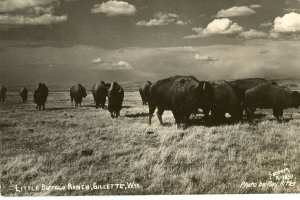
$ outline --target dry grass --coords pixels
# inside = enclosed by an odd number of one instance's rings
[[[160,126],[156,117],[153,118],[153,124],[148,127],[147,120],[148,107],[142,106],[138,92],[129,92],[125,93],[124,107],[121,111],[121,117],[117,119],[111,119],[108,110],[94,109],[91,94],[85,99],[81,108],[71,108],[68,92],[51,92],[46,105],[46,111],[36,111],[30,95],[28,104],[21,104],[20,98],[16,92],[10,92],[7,98],[7,104],[0,105],[1,181],[1,195],[84,195],[127,194],[168,194],[239,193],[289,193],[300,192],[300,187],[297,182],[296,187],[240,188],[240,184],[244,181],[251,182],[265,181],[269,180],[268,171],[276,171],[288,167],[295,178],[300,179],[300,117],[297,110],[287,110],[288,114],[293,112],[294,119],[284,123],[277,123],[270,114],[263,116],[261,122],[255,126],[244,123],[230,125],[210,126],[194,125],[185,130],[177,130],[174,120],[170,112],[166,112],[163,116],[166,126]],[[128,189],[124,190],[119,189],[105,190],[75,190],[57,191],[15,192],[15,185],[35,186],[43,184],[48,185],[87,184],[92,185],[94,182],[98,184],[136,182],[143,188]],[[200,115],[195,121],[201,125]]]

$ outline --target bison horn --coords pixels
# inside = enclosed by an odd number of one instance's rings
[[[119,92],[120,93],[122,89],[120,87]]]
[[[204,81],[203,88],[201,89],[205,90],[206,84]]]

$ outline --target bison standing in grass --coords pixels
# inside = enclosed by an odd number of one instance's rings
[[[139,92],[142,99],[142,105],[147,105],[147,103],[149,100],[149,92],[150,86],[153,84],[149,81],[147,81],[143,83],[139,88]]]
[[[236,95],[240,102],[243,102],[246,90],[256,87],[260,85],[269,83],[268,81],[262,78],[248,78],[244,79],[239,79],[231,81],[228,81],[228,84],[232,87],[236,94]],[[274,83],[273,81],[272,84],[276,85],[275,81]]]
[[[123,88],[118,84],[119,83],[113,82],[108,92],[108,109],[110,113],[112,118],[116,117],[117,118],[120,114],[120,110],[121,110],[124,97],[124,92]]]
[[[204,81],[198,81],[195,77],[191,76],[176,76],[157,81],[152,86],[151,84],[149,95],[150,93],[148,107],[149,105],[149,124],[151,124],[151,119],[154,112],[157,107],[157,115],[161,125],[163,124],[162,117],[164,110],[171,110],[174,116],[177,126],[177,127],[181,127],[186,128],[190,115],[194,111],[198,108],[202,108],[211,107],[210,105],[214,98],[213,94],[213,90],[211,86],[208,82]]]
[[[96,104],[96,108],[101,107],[103,109],[104,109],[107,95],[108,95],[108,91],[110,87],[110,84],[108,83],[103,82],[105,81],[101,81],[93,85],[92,90],[93,97]]]
[[[48,95],[49,91],[48,88],[45,83],[39,83],[38,87],[34,92],[34,103],[36,103],[37,104],[36,109],[42,110],[41,109],[42,107],[44,111],[45,109],[45,105]]]
[[[283,115],[283,109],[290,108],[295,107],[293,108],[298,108],[300,105],[300,93],[296,91],[292,91],[285,87],[267,83],[250,89],[245,92],[245,100],[244,104],[248,121],[252,122],[253,115],[256,109],[259,108],[269,109],[273,109],[273,114],[280,123]]]
[[[27,102],[28,90],[26,87],[21,87],[19,91],[19,93],[22,99],[23,103],[26,103]]]
[[[7,91],[6,87],[2,86],[0,86],[0,102],[2,102],[4,104],[6,97],[6,91]]]
[[[77,84],[77,85],[72,86],[70,90],[71,105],[73,106],[73,99],[75,102],[75,106],[78,107],[78,103],[81,107],[82,99],[85,98],[87,95],[86,90],[81,84]]]
[[[225,81],[217,81],[213,82],[209,82],[212,86],[214,94],[214,102],[212,106],[211,111],[212,120],[215,122],[220,122],[225,120],[225,113],[229,113],[230,114],[232,119],[235,121],[241,120],[242,118],[243,111],[235,92],[229,83]],[[204,117],[208,117],[209,110],[204,110],[204,112],[206,116]]]

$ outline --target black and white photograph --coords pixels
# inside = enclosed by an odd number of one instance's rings
[[[104,197],[119,196],[164,195],[241,195],[266,194],[271,195],[300,194],[300,0],[0,0],[0,196],[8,197],[59,196],[99,196]]]

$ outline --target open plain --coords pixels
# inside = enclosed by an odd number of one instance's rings
[[[278,123],[271,114],[271,110],[257,110],[256,115],[257,125],[250,125],[245,121],[236,124],[226,123],[219,125],[208,125],[203,122],[201,113],[191,119],[191,125],[185,130],[177,129],[171,112],[167,111],[163,114],[164,126],[160,126],[156,115],[153,119],[152,125],[148,126],[148,107],[142,104],[136,85],[125,87],[125,95],[121,116],[117,119],[112,119],[107,109],[95,109],[91,92],[88,88],[88,96],[84,100],[82,106],[77,108],[71,106],[68,90],[54,90],[49,86],[50,91],[44,112],[36,110],[31,91],[27,104],[23,104],[17,90],[8,90],[6,104],[0,105],[0,144],[1,194],[6,196],[41,195],[105,195],[128,194],[196,194],[253,193],[299,193],[300,165],[300,114],[298,109],[291,109],[285,110],[284,123]],[[288,82],[278,82],[282,85],[288,85]],[[292,89],[298,89],[297,85],[292,85]]]

